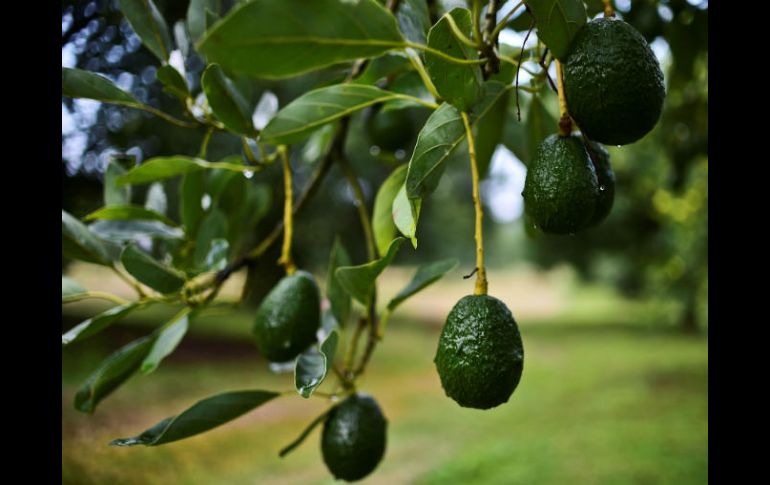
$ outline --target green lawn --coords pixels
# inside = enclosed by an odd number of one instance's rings
[[[389,420],[387,453],[379,468],[363,482],[389,484],[703,484],[707,483],[708,402],[707,337],[688,337],[644,322],[643,307],[607,297],[607,293],[586,290],[576,294],[557,316],[518,317],[525,346],[525,367],[521,383],[509,402],[491,411],[462,409],[444,395],[432,361],[442,321],[394,317],[362,383],[362,389],[375,395]],[[318,430],[299,448],[281,460],[277,452],[329,405],[321,398],[282,397],[232,423],[199,436],[155,448],[112,448],[105,444],[114,438],[133,435],[204,397],[228,390],[258,388],[291,390],[292,374],[271,374],[248,340],[249,314],[214,315],[196,324],[197,330],[151,376],[137,376],[103,402],[92,417],[76,412],[71,405],[75,389],[96,363],[116,347],[136,335],[137,326],[157,321],[159,315],[170,310],[157,307],[125,328],[116,328],[63,351],[62,398],[63,438],[62,470],[65,484],[303,484],[334,483],[321,461]]]

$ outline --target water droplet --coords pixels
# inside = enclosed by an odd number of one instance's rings
[[[616,145],[617,148],[622,148],[622,146],[620,145]]]
[[[380,147],[376,145],[372,145],[369,150],[370,155],[374,156],[378,156],[381,152],[381,151]]]
[[[600,185],[599,187],[599,191],[605,191],[606,189],[604,185]]]
[[[287,339],[286,341],[282,342],[282,344],[281,344],[283,348],[289,348],[291,344],[290,343]]]

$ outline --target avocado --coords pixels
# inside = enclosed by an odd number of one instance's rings
[[[278,283],[262,301],[257,311],[253,329],[253,334],[259,351],[271,362],[284,362],[294,358],[316,340],[316,333],[320,323],[320,298],[318,286],[310,273],[303,271],[296,271],[295,273],[284,277]]]
[[[369,394],[357,393],[350,396],[332,409],[324,424],[321,446],[323,459],[329,470],[335,478],[350,481],[359,480],[373,471],[382,459],[386,446],[386,435],[387,421],[376,401]]]
[[[615,191],[615,175],[611,167],[608,152],[601,144],[585,140],[585,146],[592,162],[595,170],[599,187],[595,210],[588,226],[595,226],[605,219],[610,212],[613,206]]]
[[[523,345],[517,325],[510,311],[502,301],[489,295],[468,295],[459,300],[449,313],[440,337],[437,352],[434,360],[445,394],[463,407],[482,409],[492,408],[508,401],[520,380],[523,368]]]
[[[609,17],[592,20],[583,26],[573,40],[563,67],[564,89],[569,113],[584,134],[592,140],[611,145],[623,145],[635,142],[652,130],[661,115],[665,94],[664,79],[659,63],[643,36],[630,25],[622,20]]]
[[[599,196],[599,185],[594,167],[580,137],[575,134],[565,138],[555,134],[546,138],[539,146],[527,170],[523,195],[525,202],[525,209],[537,226],[545,233],[562,234],[571,234],[588,227],[596,209]]]
[[[398,149],[405,149],[412,140],[415,131],[414,122],[405,109],[399,109],[397,110],[379,110],[368,118],[366,122],[366,130],[370,140],[373,144],[386,151],[394,151]]]

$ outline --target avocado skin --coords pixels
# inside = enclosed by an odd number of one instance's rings
[[[588,227],[595,211],[599,194],[596,172],[580,137],[573,135],[565,138],[555,134],[546,138],[537,149],[535,156],[528,167],[523,194],[525,202],[525,208],[537,226],[545,233],[562,234],[571,234]]]
[[[665,93],[663,74],[656,58],[643,36],[626,22],[613,18],[599,18],[584,25],[573,40],[570,51],[565,61],[563,71],[565,94],[569,113],[582,131],[592,140],[611,145],[623,145],[635,142],[652,130],[661,115]]]
[[[262,301],[257,311],[253,328],[253,332],[258,350],[271,362],[284,362],[294,358],[316,340],[316,334],[320,321],[320,299],[318,286],[310,272],[298,271],[283,278],[278,283]]]
[[[411,141],[414,134],[414,124],[411,118],[403,109],[397,110],[378,111],[367,119],[366,126],[370,141],[382,149],[388,151],[392,151],[405,148]]]
[[[595,211],[589,223],[590,226],[595,226],[605,219],[610,212],[613,206],[615,191],[615,175],[611,167],[607,150],[599,143],[588,141],[586,144],[588,153],[590,158],[593,162],[599,188]]]
[[[387,421],[376,401],[369,394],[355,393],[333,408],[324,424],[321,446],[323,459],[327,467],[337,480],[355,481],[365,477],[375,469],[385,454]]]
[[[510,311],[502,301],[489,295],[468,295],[459,300],[449,313],[439,341],[437,352],[434,360],[445,394],[463,407],[479,409],[490,409],[508,401],[520,380],[523,368],[523,345],[517,325]]]

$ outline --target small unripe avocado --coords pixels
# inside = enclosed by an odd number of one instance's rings
[[[597,225],[607,217],[611,210],[613,205],[615,192],[615,176],[610,164],[609,155],[607,151],[601,144],[589,141],[586,145],[589,156],[593,162],[596,173],[599,186],[598,196],[594,213],[589,224],[591,226]]]
[[[596,209],[599,196],[599,185],[594,167],[580,137],[575,135],[564,137],[554,134],[546,138],[537,149],[536,153],[527,170],[523,195],[527,212],[538,227],[545,233],[562,234],[574,233],[587,227],[591,222]]]
[[[258,350],[271,362],[284,362],[294,358],[316,340],[316,333],[320,323],[320,298],[318,286],[310,273],[297,270],[294,274],[283,277],[263,300],[258,308],[253,328],[253,332]]]
[[[635,142],[652,130],[661,115],[665,94],[664,78],[659,63],[643,36],[626,22],[611,17],[592,20],[583,26],[573,40],[563,68],[564,86],[568,111],[583,133],[592,140],[611,145],[623,145]]]
[[[350,481],[358,480],[368,475],[377,467],[384,455],[386,444],[387,421],[376,401],[367,394],[355,393],[333,408],[324,424],[321,444],[323,459],[327,467],[335,478]]]
[[[440,337],[437,352],[434,360],[445,394],[463,407],[482,409],[492,408],[508,401],[520,380],[523,368],[523,345],[517,325],[510,311],[502,301],[489,295],[468,295],[459,300],[449,313]]]

